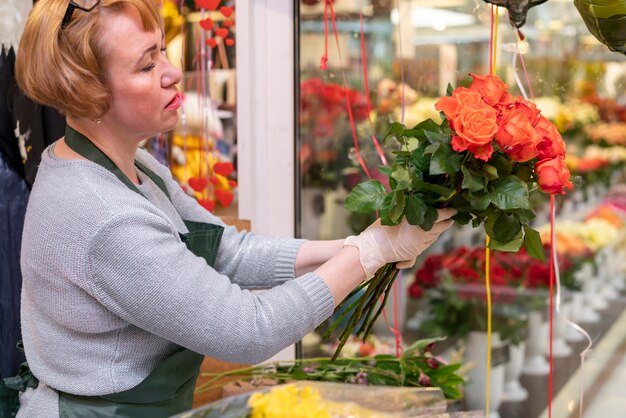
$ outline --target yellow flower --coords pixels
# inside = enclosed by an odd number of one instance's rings
[[[248,404],[252,409],[251,418],[331,418],[331,414],[324,408],[319,392],[309,386],[299,388],[294,385],[287,385],[274,388],[269,393],[255,393],[248,399]]]

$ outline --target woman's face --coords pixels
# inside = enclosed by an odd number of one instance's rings
[[[144,31],[138,11],[133,7],[126,7],[123,13],[113,13],[105,17],[103,40],[106,50],[104,54],[104,63],[107,85],[111,93],[111,101],[109,111],[101,119],[114,130],[134,139],[146,139],[160,132],[172,130],[176,125],[178,118],[177,110],[181,104],[181,99],[175,85],[181,81],[181,72],[169,63],[164,52],[165,44],[160,28],[153,32]]]

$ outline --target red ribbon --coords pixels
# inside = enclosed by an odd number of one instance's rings
[[[554,239],[550,239],[550,275],[549,298],[549,372],[548,395],[548,417],[552,418],[552,406],[553,384],[553,310],[554,312],[553,303],[553,293],[555,278],[555,252],[552,250],[555,244]],[[554,231],[555,225],[555,212],[554,208],[555,202],[554,194],[550,194],[550,236],[555,237]]]

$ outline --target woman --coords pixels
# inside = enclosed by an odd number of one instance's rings
[[[25,352],[34,379],[26,380],[18,417],[168,416],[189,409],[200,362],[205,354],[228,361],[259,363],[300,339],[332,314],[334,308],[353,288],[387,262],[403,262],[408,265],[450,225],[451,211],[441,211],[439,221],[429,233],[408,224],[387,228],[375,223],[361,234],[343,241],[310,241],[262,237],[229,228],[182,192],[168,170],[139,148],[139,142],[176,126],[181,99],[176,88],[182,74],[166,60],[159,16],[153,0],[39,0],[29,16],[20,45],[16,66],[18,82],[25,93],[36,101],[56,107],[66,115],[68,127],[64,138],[45,150],[26,214],[22,253],[22,323]],[[269,288],[263,292],[251,293],[249,288]]]

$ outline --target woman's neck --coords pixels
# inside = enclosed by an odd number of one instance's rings
[[[135,141],[124,137],[112,131],[109,126],[103,123],[99,124],[85,119],[77,119],[67,118],[68,125],[86,137],[95,145],[134,183],[138,184],[140,183],[134,163],[135,156],[138,146],[139,140]]]

